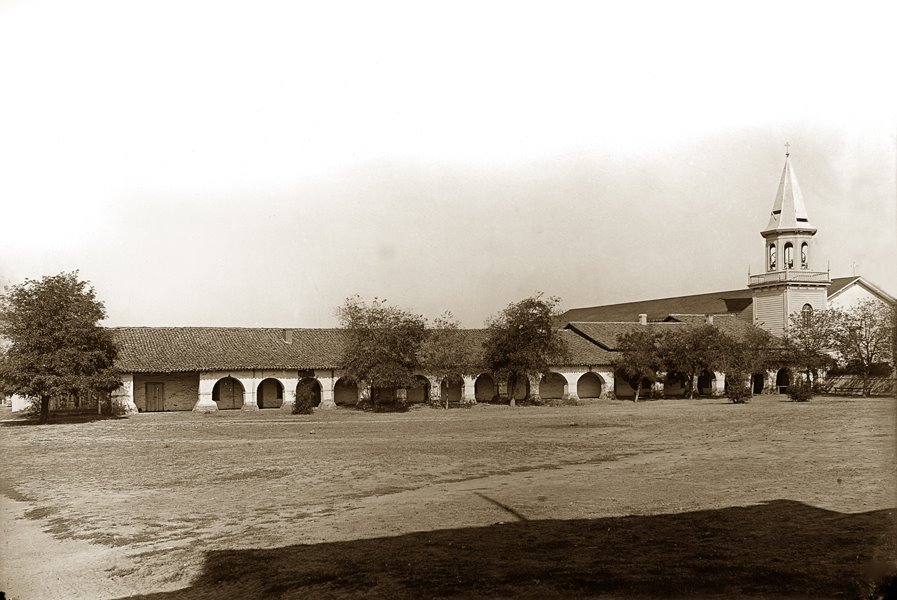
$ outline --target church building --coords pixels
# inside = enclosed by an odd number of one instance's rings
[[[529,398],[579,400],[633,397],[635,390],[621,377],[615,377],[613,365],[619,335],[644,326],[668,330],[708,323],[737,338],[756,326],[780,337],[787,331],[790,315],[834,308],[846,308],[868,298],[894,306],[895,298],[859,276],[831,279],[813,245],[817,229],[812,225],[788,153],[767,226],[761,231],[764,272],[750,276],[744,289],[572,309],[562,314],[557,324],[569,350],[565,363],[552,366],[549,373],[518,386],[517,399]],[[113,396],[127,412],[247,410],[266,408],[291,409],[297,393],[307,390],[313,394],[318,409],[354,405],[377,391],[349,380],[341,363],[344,331],[337,329],[216,328],[210,327],[119,327],[111,330],[121,350],[117,365],[124,374],[122,386]],[[418,375],[420,385],[407,391],[409,403],[441,398],[455,404],[489,401],[496,397],[507,399],[507,385],[485,370],[477,375],[445,380],[424,372]],[[751,376],[754,393],[779,391],[790,383],[787,368]],[[720,395],[725,389],[724,373],[704,373],[698,380],[698,391],[706,395]],[[464,344],[475,365],[481,352],[486,330],[464,330]],[[686,392],[681,382],[669,381],[657,391],[667,397],[678,397]],[[27,404],[20,400],[12,406],[21,410]]]

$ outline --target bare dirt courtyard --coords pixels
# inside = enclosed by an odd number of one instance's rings
[[[724,399],[666,400],[640,403],[603,401],[576,407],[506,407],[481,405],[468,410],[417,409],[401,414],[372,414],[343,409],[293,417],[276,411],[142,414],[125,419],[39,426],[5,422],[0,429],[3,462],[0,588],[11,600],[148,596],[155,598],[506,597],[872,598],[883,594],[880,581],[897,571],[895,399],[814,398],[810,403],[793,403],[780,396],[762,396],[745,405],[730,405]]]

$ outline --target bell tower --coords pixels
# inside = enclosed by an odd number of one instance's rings
[[[753,323],[775,335],[781,336],[788,329],[789,317],[795,313],[804,313],[827,309],[827,290],[830,283],[829,273],[813,269],[819,263],[814,255],[813,238],[818,230],[810,224],[802,194],[790,161],[790,144],[786,144],[785,164],[768,224],[761,234],[764,239],[764,273],[750,276],[748,286],[752,290],[753,302]]]

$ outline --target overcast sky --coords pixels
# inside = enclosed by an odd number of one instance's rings
[[[449,3],[0,1],[0,284],[78,268],[106,304],[109,325],[334,326],[336,308],[347,295],[377,296],[433,318],[447,308],[472,328],[510,302],[540,290],[561,297],[565,308],[738,288],[763,267],[762,237],[783,165],[786,140],[812,223],[819,229],[813,267],[841,276],[857,272],[897,295],[897,79],[894,75],[894,17],[884,3],[839,3],[840,11],[813,3],[626,2],[598,3],[453,2]]]

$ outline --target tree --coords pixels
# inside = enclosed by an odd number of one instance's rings
[[[559,299],[555,297],[546,297],[540,292],[533,296],[510,304],[496,316],[486,321],[487,337],[483,344],[483,362],[501,381],[507,376],[510,405],[514,406],[517,386],[520,382],[548,371],[551,364],[562,364],[567,351],[566,344],[554,325]]]
[[[818,370],[829,367],[834,361],[831,355],[835,344],[836,332],[842,321],[842,317],[839,311],[832,309],[824,310],[810,311],[792,314],[789,318],[789,326],[784,338],[784,357],[787,362],[802,370],[806,373],[806,379],[813,387],[816,383]]]
[[[371,303],[367,303],[358,296],[351,296],[338,311],[340,322],[347,334],[342,360],[350,378],[359,383],[367,383],[373,387],[394,389],[403,391],[416,384],[413,374],[421,367],[420,352],[427,334],[425,318],[387,304],[385,299],[374,298]],[[401,394],[398,399],[400,406],[405,405]],[[378,399],[374,397],[375,408],[379,408]]]
[[[705,371],[712,372],[719,370],[723,363],[722,359],[724,342],[720,331],[712,325],[704,324],[696,326],[685,325],[674,330],[665,332],[661,340],[659,352],[663,360],[663,365],[668,373],[678,373],[685,377],[687,385],[686,397],[695,397],[698,376]]]
[[[752,395],[752,390],[745,386],[753,373],[766,371],[771,361],[771,349],[773,345],[773,339],[769,333],[761,329],[755,327],[748,329],[738,337],[721,333],[721,349],[720,366],[724,373],[730,389],[728,395],[734,402],[739,403],[743,402]]]
[[[95,292],[88,282],[80,281],[77,271],[34,280],[27,279],[20,285],[9,287],[0,299],[0,334],[10,343],[0,358],[0,378],[6,391],[33,399],[39,408],[39,423],[46,423],[49,418],[50,401],[54,398],[67,397],[71,394],[110,393],[121,385],[121,376],[114,366],[117,350],[109,331],[99,326],[98,322],[107,316],[103,303],[97,300]]]
[[[646,380],[652,383],[658,380],[658,372],[662,369],[663,361],[660,351],[662,336],[660,332],[646,326],[637,330],[618,336],[617,345],[620,355],[614,359],[614,370],[620,372],[631,382],[635,382],[635,392],[634,401],[638,402],[643,383]]]
[[[460,378],[472,372],[472,363],[477,362],[468,353],[463,334],[457,321],[451,313],[447,311],[435,319],[432,327],[428,328],[426,339],[421,350],[421,364],[428,373],[441,380]],[[448,395],[443,400],[445,408],[449,408]]]
[[[893,353],[893,308],[875,300],[868,299],[860,302],[849,309],[838,313],[837,324],[834,329],[834,345],[843,361],[855,363],[859,367],[863,388],[863,397],[869,397],[871,372],[876,363],[892,359]]]

